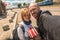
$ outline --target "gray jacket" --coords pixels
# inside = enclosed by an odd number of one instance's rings
[[[20,40],[29,40],[28,31],[31,26],[32,25],[27,25],[23,23],[25,22],[21,22],[19,25],[19,27],[17,29],[18,36]],[[20,27],[24,27],[24,29],[23,29]],[[24,30],[25,32],[22,31]]]
[[[42,32],[42,34],[45,39],[46,40],[60,40],[60,16],[52,16],[47,14],[43,14],[39,16],[39,21],[38,19],[37,23],[39,27]]]

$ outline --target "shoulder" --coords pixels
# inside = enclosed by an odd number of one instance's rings
[[[17,28],[23,28],[24,26],[24,22],[23,21],[19,23],[19,27]]]
[[[47,11],[43,11],[42,14],[45,14],[52,15],[50,11],[46,10]]]
[[[24,22],[22,20],[19,24],[19,26],[25,25],[24,24]]]
[[[19,31],[20,29],[20,31],[25,27],[20,23],[17,29]]]
[[[23,24],[23,22],[22,20],[19,24],[19,25]]]
[[[46,11],[42,11],[42,12],[39,18],[40,18],[43,17],[41,18],[48,17],[52,16],[51,12],[47,10]]]

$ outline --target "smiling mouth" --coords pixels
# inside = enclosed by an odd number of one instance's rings
[[[32,15],[33,15],[37,13],[32,13]]]

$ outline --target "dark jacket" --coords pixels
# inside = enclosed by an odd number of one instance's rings
[[[41,35],[41,40],[45,39],[44,38],[44,33],[46,33],[46,32],[43,26],[42,19],[40,16],[42,14],[42,10],[40,10],[38,14],[37,24],[38,28],[38,32],[40,37]]]
[[[60,16],[52,16],[46,13],[41,12],[44,13],[39,15],[39,19],[37,20],[38,30],[40,34],[40,36],[43,38],[41,39],[48,40],[60,40]]]
[[[51,15],[52,14],[48,11],[41,12],[43,11],[41,9],[38,13],[37,26],[38,24],[38,32],[41,37],[41,40],[45,40],[47,38],[45,36],[47,35],[47,31],[45,29],[43,24],[41,15],[43,14],[47,14]]]

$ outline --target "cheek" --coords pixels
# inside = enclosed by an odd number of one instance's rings
[[[24,16],[24,20],[30,20],[30,17],[26,16],[25,18]]]
[[[35,10],[36,13],[38,13],[38,10]]]
[[[33,13],[33,14],[37,14],[38,12],[38,10],[34,10]]]
[[[31,14],[33,15],[37,13],[37,11],[33,11]]]
[[[30,18],[31,17],[27,16],[26,19],[30,20]]]
[[[24,20],[27,20],[25,19],[27,18],[23,17]]]
[[[31,15],[34,17],[38,16],[37,15],[36,13]]]

